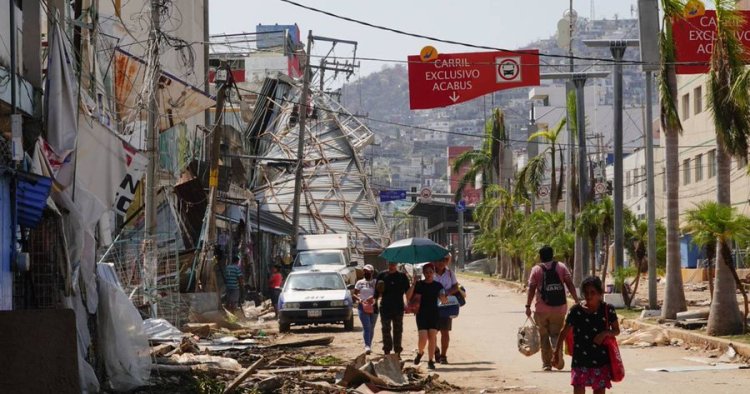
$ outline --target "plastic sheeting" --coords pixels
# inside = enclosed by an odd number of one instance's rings
[[[151,371],[150,347],[143,329],[143,322],[138,312],[120,286],[112,264],[97,264],[99,295],[99,306],[98,321],[100,353],[103,358],[109,382],[111,388],[118,391],[127,391],[147,384]]]

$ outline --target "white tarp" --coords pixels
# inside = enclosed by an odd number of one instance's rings
[[[69,48],[59,25],[55,24],[51,30],[51,35],[47,68],[47,76],[44,94],[45,107],[47,115],[47,137],[42,147],[44,153],[51,166],[53,177],[61,189],[65,189],[73,182],[75,167],[73,163],[74,152],[76,145],[78,102],[78,89],[75,76],[73,52]]]
[[[97,264],[100,305],[98,316],[98,328],[100,353],[103,357],[104,363],[111,388],[117,391],[127,391],[147,384],[151,371],[150,347],[143,329],[143,321],[140,315],[120,286],[112,264]]]
[[[145,172],[147,161],[146,157],[94,118],[81,113],[79,120],[79,138],[77,150],[77,177],[82,186],[88,190],[101,201],[104,206],[113,208],[118,215],[124,216],[128,208],[135,197],[136,187]]]

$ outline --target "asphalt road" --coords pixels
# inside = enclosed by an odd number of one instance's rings
[[[460,316],[454,320],[451,345],[448,354],[450,365],[438,365],[437,373],[441,378],[464,388],[464,392],[479,392],[485,389],[501,392],[558,393],[571,393],[569,365],[562,371],[542,372],[540,355],[525,357],[516,350],[516,330],[526,320],[523,311],[525,296],[518,292],[496,284],[476,279],[459,278],[468,289],[467,305],[461,309]],[[700,366],[704,364],[683,359],[687,357],[707,357],[706,352],[685,350],[681,347],[657,347],[641,349],[622,346],[622,354],[626,369],[626,377],[623,382],[615,383],[611,392],[620,393],[736,393],[746,392],[750,386],[750,370],[674,372],[646,372],[647,368],[682,366]],[[361,327],[356,319],[356,332],[344,332],[338,327],[319,327],[311,329],[295,329],[293,335],[318,335],[327,331],[334,331],[336,338],[329,351],[341,357],[353,357],[362,352]],[[407,316],[405,320],[404,353],[402,357],[406,360],[413,359],[416,346],[416,325],[412,316]],[[379,353],[381,346],[380,326],[378,322],[373,350]],[[566,364],[570,364],[570,358],[566,356]],[[424,360],[421,367],[427,368]]]

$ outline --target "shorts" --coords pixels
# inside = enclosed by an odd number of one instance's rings
[[[575,387],[591,387],[595,390],[602,389],[609,389],[612,387],[610,370],[609,366],[599,367],[600,368],[590,367],[576,367],[571,369],[571,385]]]
[[[439,318],[438,320],[437,329],[440,330],[444,330],[451,331],[452,327],[452,320],[454,319],[448,318]]]
[[[419,331],[426,330],[438,330],[438,322],[439,318],[437,315],[433,316],[421,315],[417,315],[416,318],[417,327]]]
[[[239,303],[240,293],[240,289],[226,289],[226,300],[227,304],[231,304],[236,305]]]

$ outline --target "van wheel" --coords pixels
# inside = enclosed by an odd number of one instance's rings
[[[282,333],[287,333],[291,331],[290,323],[283,323],[279,322],[279,332]]]
[[[353,315],[350,319],[344,322],[344,327],[346,331],[353,331],[354,329],[354,322]]]

